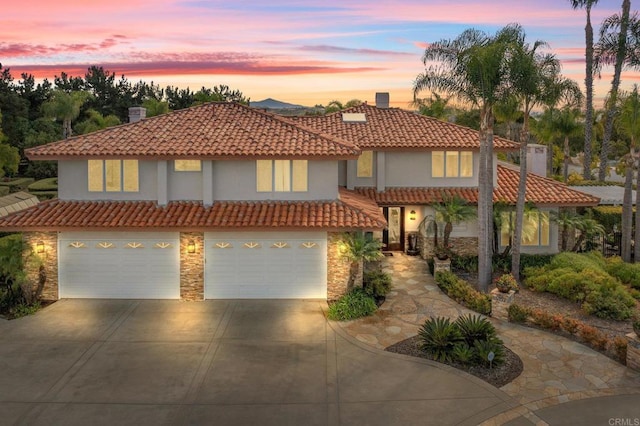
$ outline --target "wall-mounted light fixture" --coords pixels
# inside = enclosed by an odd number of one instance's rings
[[[416,212],[415,210],[411,210],[409,214],[409,219],[412,221],[416,220]]]
[[[196,251],[196,245],[194,241],[195,240],[189,240],[187,247],[187,250],[189,254],[194,254]]]
[[[45,243],[41,240],[36,243],[36,253],[41,254],[45,252]]]

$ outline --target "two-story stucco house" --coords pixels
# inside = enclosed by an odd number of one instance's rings
[[[373,200],[339,186],[339,161],[357,160],[361,150],[354,144],[298,126],[277,116],[234,103],[210,103],[26,150],[32,160],[58,160],[59,172],[59,198],[2,219],[1,229],[19,231],[45,261],[47,275],[46,298],[163,298],[175,299],[248,298],[333,298],[345,291],[349,268],[340,253],[340,235],[346,231],[380,231],[387,223]]]
[[[376,106],[363,105],[325,116],[295,117],[295,122],[356,145],[363,151],[357,160],[341,161],[338,184],[373,199],[382,209],[389,225],[380,236],[388,250],[406,250],[408,234],[418,231],[418,226],[423,218],[435,214],[430,206],[449,197],[461,197],[471,204],[477,204],[478,191],[479,144],[477,131],[398,108],[389,108],[389,94],[380,92],[376,96]],[[529,172],[527,180],[526,201],[536,206],[539,211],[528,216],[523,234],[522,253],[554,253],[558,251],[558,226],[550,220],[550,213],[564,207],[581,207],[598,205],[598,198],[572,189],[561,183]],[[494,201],[515,205],[520,177],[519,167],[498,161],[498,153],[519,150],[519,144],[496,136],[494,142]],[[454,251],[460,254],[477,254],[477,220],[454,225],[452,243]],[[423,255],[432,251],[432,239],[424,239],[421,249]],[[503,230],[500,237],[500,246],[507,246],[509,239],[508,231]]]
[[[422,218],[433,213],[430,204],[455,195],[477,203],[478,165],[478,134],[473,130],[388,106],[388,94],[378,94],[375,106],[364,105],[326,116],[285,118],[233,103],[211,103],[91,133],[27,150],[31,160],[58,160],[59,170],[59,198],[0,219],[0,230],[19,231],[45,261],[48,279],[44,295],[48,298],[180,298],[184,299],[247,298],[334,298],[345,292],[349,268],[341,253],[341,234],[346,231],[369,231],[382,237],[388,251],[404,250],[408,233],[415,232]],[[527,199],[541,209],[524,251],[557,252],[557,230],[547,214],[558,207],[596,205],[598,199],[571,189],[555,181],[531,174],[527,183]],[[494,200],[515,203],[520,172],[501,163],[494,169]],[[458,252],[477,252],[476,222],[472,220],[453,229],[454,243]],[[518,144],[496,137],[495,152],[518,149]],[[424,252],[430,250],[425,239]]]

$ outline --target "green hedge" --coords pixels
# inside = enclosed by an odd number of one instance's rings
[[[491,311],[491,300],[489,296],[476,290],[467,282],[459,278],[451,272],[443,272],[441,271],[435,274],[435,280],[439,288],[451,298],[464,305],[470,309],[485,315],[490,315]]]
[[[10,188],[7,186],[0,186],[0,196],[4,196],[9,194],[10,192]]]
[[[456,256],[458,255],[452,257],[452,261],[451,265],[454,270],[459,270],[474,273],[478,271],[478,256]],[[538,254],[521,254],[521,273],[528,267],[537,266],[543,266],[551,262],[554,255]],[[511,272],[511,256],[503,256],[500,254],[495,254],[492,259],[492,267],[493,271]]]
[[[4,179],[0,179],[0,186],[5,186],[9,188],[11,192],[16,192],[22,190],[26,190],[29,185],[34,182],[34,178],[8,178]]]
[[[346,294],[329,306],[328,313],[327,315],[330,320],[341,321],[356,319],[373,314],[377,309],[376,303],[373,297],[365,293],[365,291],[361,288],[354,288],[352,291]]]
[[[28,189],[30,192],[43,191],[58,191],[58,177],[55,178],[50,178],[39,180],[35,182],[28,185]]]

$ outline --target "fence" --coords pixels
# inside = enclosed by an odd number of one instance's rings
[[[605,235],[603,234],[594,236],[590,239],[586,240],[582,248],[585,251],[590,251],[597,250],[602,252],[605,257],[617,256],[621,256],[622,252],[622,232],[614,232],[614,233]]]

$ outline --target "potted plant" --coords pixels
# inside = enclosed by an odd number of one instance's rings
[[[517,291],[518,289],[518,285],[513,275],[509,273],[510,274],[503,274],[496,280],[495,284],[497,289],[502,293],[508,293],[512,290]]]

